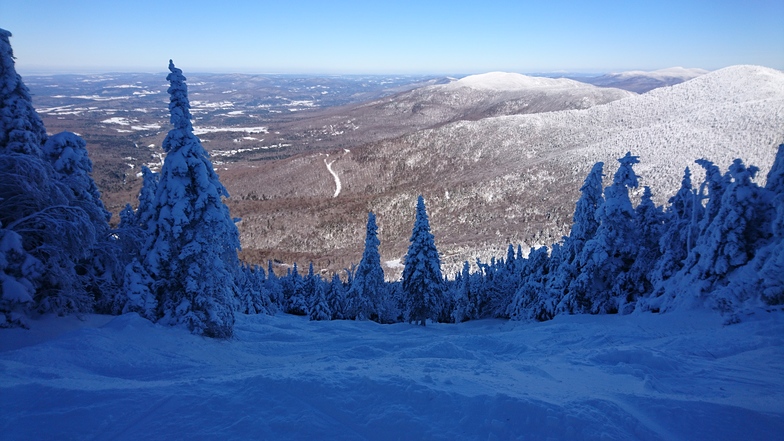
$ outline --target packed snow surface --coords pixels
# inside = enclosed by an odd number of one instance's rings
[[[0,425],[3,439],[359,439],[694,440],[779,439],[784,427],[784,316],[779,312],[759,311],[736,324],[724,325],[725,319],[712,313],[688,311],[658,315],[602,316],[559,316],[550,322],[534,323],[481,320],[461,324],[393,325],[347,321],[316,322],[290,315],[238,316],[233,340],[223,341],[195,336],[182,329],[153,324],[133,313],[121,316],[47,317],[33,322],[31,330],[0,329]]]

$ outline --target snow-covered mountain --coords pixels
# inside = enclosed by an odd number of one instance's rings
[[[571,109],[583,109],[635,95],[625,90],[598,87],[572,80],[532,77],[514,73],[495,72],[470,76],[444,84],[431,85],[357,105],[336,108],[314,114],[305,120],[296,120],[283,125],[286,131],[304,133],[305,137],[298,141],[315,146],[331,146],[351,144],[360,144],[387,139],[461,120],[475,120],[495,116],[538,113]]]
[[[229,190],[240,198],[252,192],[274,200],[274,219],[270,221],[267,211],[244,213],[241,228],[243,248],[286,248],[301,253],[352,255],[350,242],[361,243],[362,220],[370,209],[379,217],[382,260],[396,260],[404,254],[417,194],[424,193],[431,215],[431,226],[450,275],[463,260],[502,255],[507,243],[522,243],[526,246],[553,244],[567,232],[580,186],[594,162],[604,161],[606,175],[612,176],[618,166],[616,160],[629,151],[640,156],[641,163],[634,167],[644,184],[652,187],[656,201],[663,204],[677,189],[686,166],[692,167],[697,184],[702,179],[694,160],[702,157],[715,161],[724,171],[735,157],[760,167],[763,179],[773,160],[776,148],[784,139],[784,72],[756,66],[735,66],[707,74],[683,83],[583,109],[484,118],[474,121],[459,121],[342,153],[331,169],[341,177],[341,197],[329,201],[335,190],[332,177],[319,157],[296,157],[283,166],[259,164],[244,175],[243,184]],[[315,179],[324,186],[301,187],[297,183]],[[281,205],[283,199],[296,200],[289,208]],[[323,198],[325,202],[307,203],[313,198]],[[460,87],[455,82],[438,89]]]
[[[698,68],[694,68],[672,67],[653,71],[628,71],[608,74],[597,77],[584,79],[585,82],[598,86],[619,88],[632,91],[639,93],[644,93],[657,88],[678,84],[708,73],[709,71]]]

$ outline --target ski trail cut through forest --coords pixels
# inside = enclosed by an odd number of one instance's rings
[[[333,170],[331,166],[335,162],[334,160],[331,162],[327,162],[327,159],[324,159],[324,161],[330,174],[333,176],[335,183],[336,189],[333,198],[336,198],[340,194],[342,187],[341,181],[337,173]]]

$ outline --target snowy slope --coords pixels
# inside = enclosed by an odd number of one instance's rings
[[[784,429],[784,381],[780,368],[784,362],[784,315],[760,311],[738,324],[723,327],[720,317],[707,313],[622,316],[561,316],[547,323],[517,323],[489,320],[453,325],[380,325],[370,322],[311,322],[295,316],[239,316],[233,341],[220,341],[194,336],[183,330],[155,325],[135,315],[52,318],[34,322],[32,331],[0,329],[0,426],[4,439],[315,439],[595,439],[692,440],[775,439]]]

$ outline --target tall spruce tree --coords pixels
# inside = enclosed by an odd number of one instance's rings
[[[366,229],[365,245],[362,259],[356,269],[349,289],[346,295],[347,306],[350,317],[359,320],[374,320],[378,321],[381,314],[380,310],[387,293],[383,270],[378,249],[380,242],[377,237],[378,230],[375,213],[369,212]]]
[[[443,279],[440,266],[440,258],[434,242],[434,238],[430,231],[429,219],[427,214],[423,197],[420,195],[417,200],[416,217],[410,240],[410,244],[405,259],[405,265],[402,277],[402,287],[404,295],[406,309],[405,314],[409,323],[415,322],[425,327],[427,318],[435,320],[440,314],[443,303]]]
[[[229,196],[214,170],[207,153],[193,132],[185,76],[170,60],[168,77],[172,128],[162,144],[166,154],[156,191],[154,218],[145,247],[146,265],[155,282],[155,291],[158,298],[160,321],[170,324],[185,324],[192,332],[215,338],[227,338],[233,335],[235,295],[237,290],[234,277],[239,268],[237,253],[240,247],[238,231],[222,198]]]

